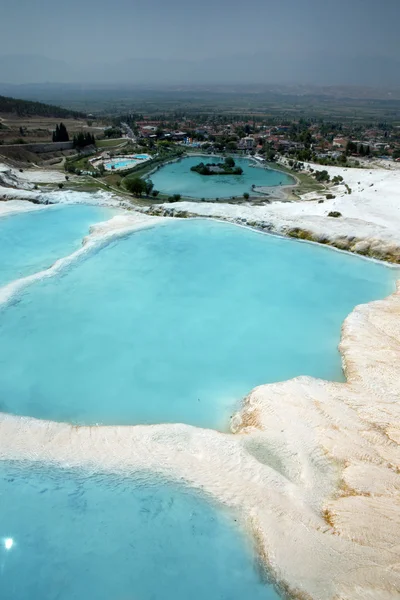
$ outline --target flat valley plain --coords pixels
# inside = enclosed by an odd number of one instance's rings
[[[201,85],[142,86],[122,85],[116,86],[59,84],[11,85],[0,84],[0,94],[59,105],[77,111],[92,112],[98,115],[117,115],[132,112],[155,115],[176,113],[177,119],[183,113],[197,115],[214,113],[219,116],[242,115],[266,118],[293,119],[299,118],[349,121],[363,123],[371,121],[385,121],[400,125],[400,89],[339,86],[319,87],[303,85],[280,86],[246,85]]]

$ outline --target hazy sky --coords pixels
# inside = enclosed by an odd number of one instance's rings
[[[237,0],[11,0],[2,8],[0,22],[0,82],[11,83],[57,81],[62,82],[146,82],[228,81],[277,82],[296,81],[315,83],[353,83],[365,84],[400,85],[400,0]],[[163,59],[157,64],[143,61],[143,59]],[[55,64],[53,60],[63,60],[67,65]],[[196,63],[177,64],[178,60]],[[203,61],[215,57],[215,62]],[[44,62],[40,57],[52,59]]]
[[[350,52],[354,55],[376,55],[400,58],[400,0],[335,0],[328,2],[321,0],[54,0],[13,0],[3,5],[0,22],[0,54],[36,54],[77,62],[90,63],[98,53],[105,55],[109,61],[147,56],[156,58],[199,58],[230,55],[240,53],[267,52],[289,54],[295,51],[305,54],[322,51]]]

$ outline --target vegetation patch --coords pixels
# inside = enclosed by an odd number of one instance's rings
[[[202,175],[210,176],[215,175],[240,175],[243,173],[243,169],[241,167],[237,167],[233,158],[228,156],[223,163],[206,163],[201,162],[197,165],[191,167],[191,171],[197,172]]]

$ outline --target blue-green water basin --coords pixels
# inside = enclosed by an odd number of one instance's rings
[[[82,245],[82,240],[89,232],[90,225],[109,219],[114,214],[116,210],[101,207],[81,205],[59,205],[31,211],[8,215],[0,218],[0,287],[16,279],[27,276],[49,267],[58,259],[72,253]]]
[[[340,357],[337,349],[343,320],[357,304],[383,297],[392,292],[398,271],[381,264],[319,246],[261,234],[229,224],[202,220],[178,220],[129,235],[87,255],[56,276],[31,285],[18,300],[0,312],[0,410],[20,415],[85,424],[124,424],[180,422],[223,430],[228,428],[230,415],[239,407],[242,397],[257,385],[307,375],[330,380],[343,380]]]
[[[242,158],[235,158],[236,166],[240,166],[243,170],[243,174],[239,176],[231,175],[219,175],[205,176],[191,171],[191,167],[203,162],[216,162],[223,161],[221,157],[209,156],[193,156],[184,158],[176,162],[161,167],[150,176],[155,188],[165,194],[180,194],[184,197],[211,199],[220,198],[242,197],[243,193],[252,193],[252,185],[259,187],[265,187],[285,185],[290,185],[294,183],[293,178],[285,173],[274,169],[257,166],[254,160]]]
[[[0,467],[0,597],[5,600],[188,600],[244,600],[278,600],[276,592],[263,578],[251,541],[240,528],[233,513],[224,511],[200,496],[189,492],[185,487],[161,481],[150,475],[127,478],[25,464],[2,463]]]

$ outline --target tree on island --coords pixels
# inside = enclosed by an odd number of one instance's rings
[[[209,163],[205,164],[202,162],[197,165],[191,167],[191,171],[194,171],[202,175],[240,175],[243,173],[243,169],[240,167],[236,167],[234,159],[231,157],[227,157],[223,163]]]
[[[69,135],[67,130],[64,124],[61,121],[60,125],[57,125],[55,131],[53,132],[52,139],[53,142],[68,142],[69,140]]]

